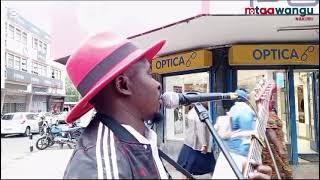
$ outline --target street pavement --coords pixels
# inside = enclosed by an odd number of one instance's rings
[[[30,147],[29,149],[30,143],[30,139],[29,141],[28,137],[24,137],[20,135],[12,135],[8,136],[4,137],[6,138],[1,138],[1,169],[5,168],[9,163],[10,165],[11,160],[20,159],[29,154],[30,152]],[[33,137],[33,141],[37,141],[35,140],[40,136],[38,135],[34,135]],[[34,152],[38,151],[34,146]]]
[[[66,145],[62,150],[58,145],[53,145],[53,146],[44,150],[38,150],[34,144],[32,153],[30,150],[30,141],[28,137],[18,136],[11,136],[9,137],[1,138],[1,179],[48,179],[61,179],[66,165],[73,150],[73,149],[68,149]],[[33,145],[36,141],[40,136],[35,134],[33,137]]]
[[[5,168],[1,168],[1,179],[62,179],[64,171],[73,151],[72,149],[57,149],[53,150],[44,150],[29,154],[25,156],[21,159],[17,159],[7,164]]]
[[[293,175],[294,179],[319,179],[319,162],[315,163],[302,163],[298,165],[294,166],[293,167]]]

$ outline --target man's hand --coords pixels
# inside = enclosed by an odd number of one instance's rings
[[[271,179],[272,171],[271,167],[266,165],[263,165],[253,161],[251,161],[252,166],[253,164],[254,169],[255,169],[253,173],[249,173],[248,175],[250,180],[251,179]],[[243,167],[245,167],[244,165]]]

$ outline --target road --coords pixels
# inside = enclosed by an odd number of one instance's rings
[[[28,138],[29,137],[24,137],[20,135],[12,135],[5,137],[1,137],[1,169],[5,168],[10,162],[10,161],[18,159],[28,155],[29,153],[30,155],[29,147],[30,142]],[[34,137],[33,135],[33,140],[34,140],[39,137],[39,135],[35,135]],[[37,149],[34,149],[34,151],[37,151]]]
[[[28,137],[18,136],[11,136],[9,137],[1,138],[1,179],[48,179],[61,179],[66,166],[73,151],[73,149],[69,149],[66,145],[61,149],[58,144],[51,147],[44,150],[39,150],[34,146],[33,152],[30,152],[29,148],[30,144]],[[35,143],[40,136],[35,134],[33,137],[33,142]]]
[[[37,140],[40,136],[39,134],[34,134],[33,137],[33,152],[30,152],[30,142],[29,137],[25,137],[20,135],[12,135],[4,137],[1,138],[1,169],[6,168],[6,166],[10,164],[10,162],[24,158],[32,153],[35,153],[39,151],[35,146],[35,144]],[[60,149],[58,145],[57,146],[56,144],[51,147],[47,148],[47,150]],[[64,149],[67,149],[66,145],[65,147],[64,145]]]
[[[29,152],[29,141],[27,137],[15,136],[10,137],[1,138],[1,179],[62,179],[65,168],[72,154],[73,150],[66,147],[60,149],[58,145],[54,145],[54,146],[45,150],[40,151],[35,148],[33,152]],[[302,164],[294,166],[293,171],[294,179],[298,178],[299,179],[303,178],[308,179],[319,179],[319,163],[314,163],[312,164]],[[181,174],[175,170],[173,166],[169,165],[165,160],[164,163],[173,178],[182,178]],[[40,136],[35,134],[34,141]]]

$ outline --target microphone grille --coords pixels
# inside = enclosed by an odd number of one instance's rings
[[[165,92],[161,97],[164,107],[169,108],[169,109],[179,107],[179,94],[174,92]]]

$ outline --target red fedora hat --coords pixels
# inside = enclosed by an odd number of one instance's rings
[[[130,66],[142,58],[150,60],[158,53],[165,43],[167,41],[162,40],[150,46],[144,50],[142,50],[137,47],[127,39],[121,38],[115,34],[110,32],[104,32],[93,35],[81,44],[80,47],[73,52],[69,58],[66,65],[67,72],[71,80],[81,95],[82,98],[71,111],[68,115],[66,121],[71,123],[93,108],[89,101],[104,87],[116,77]]]

